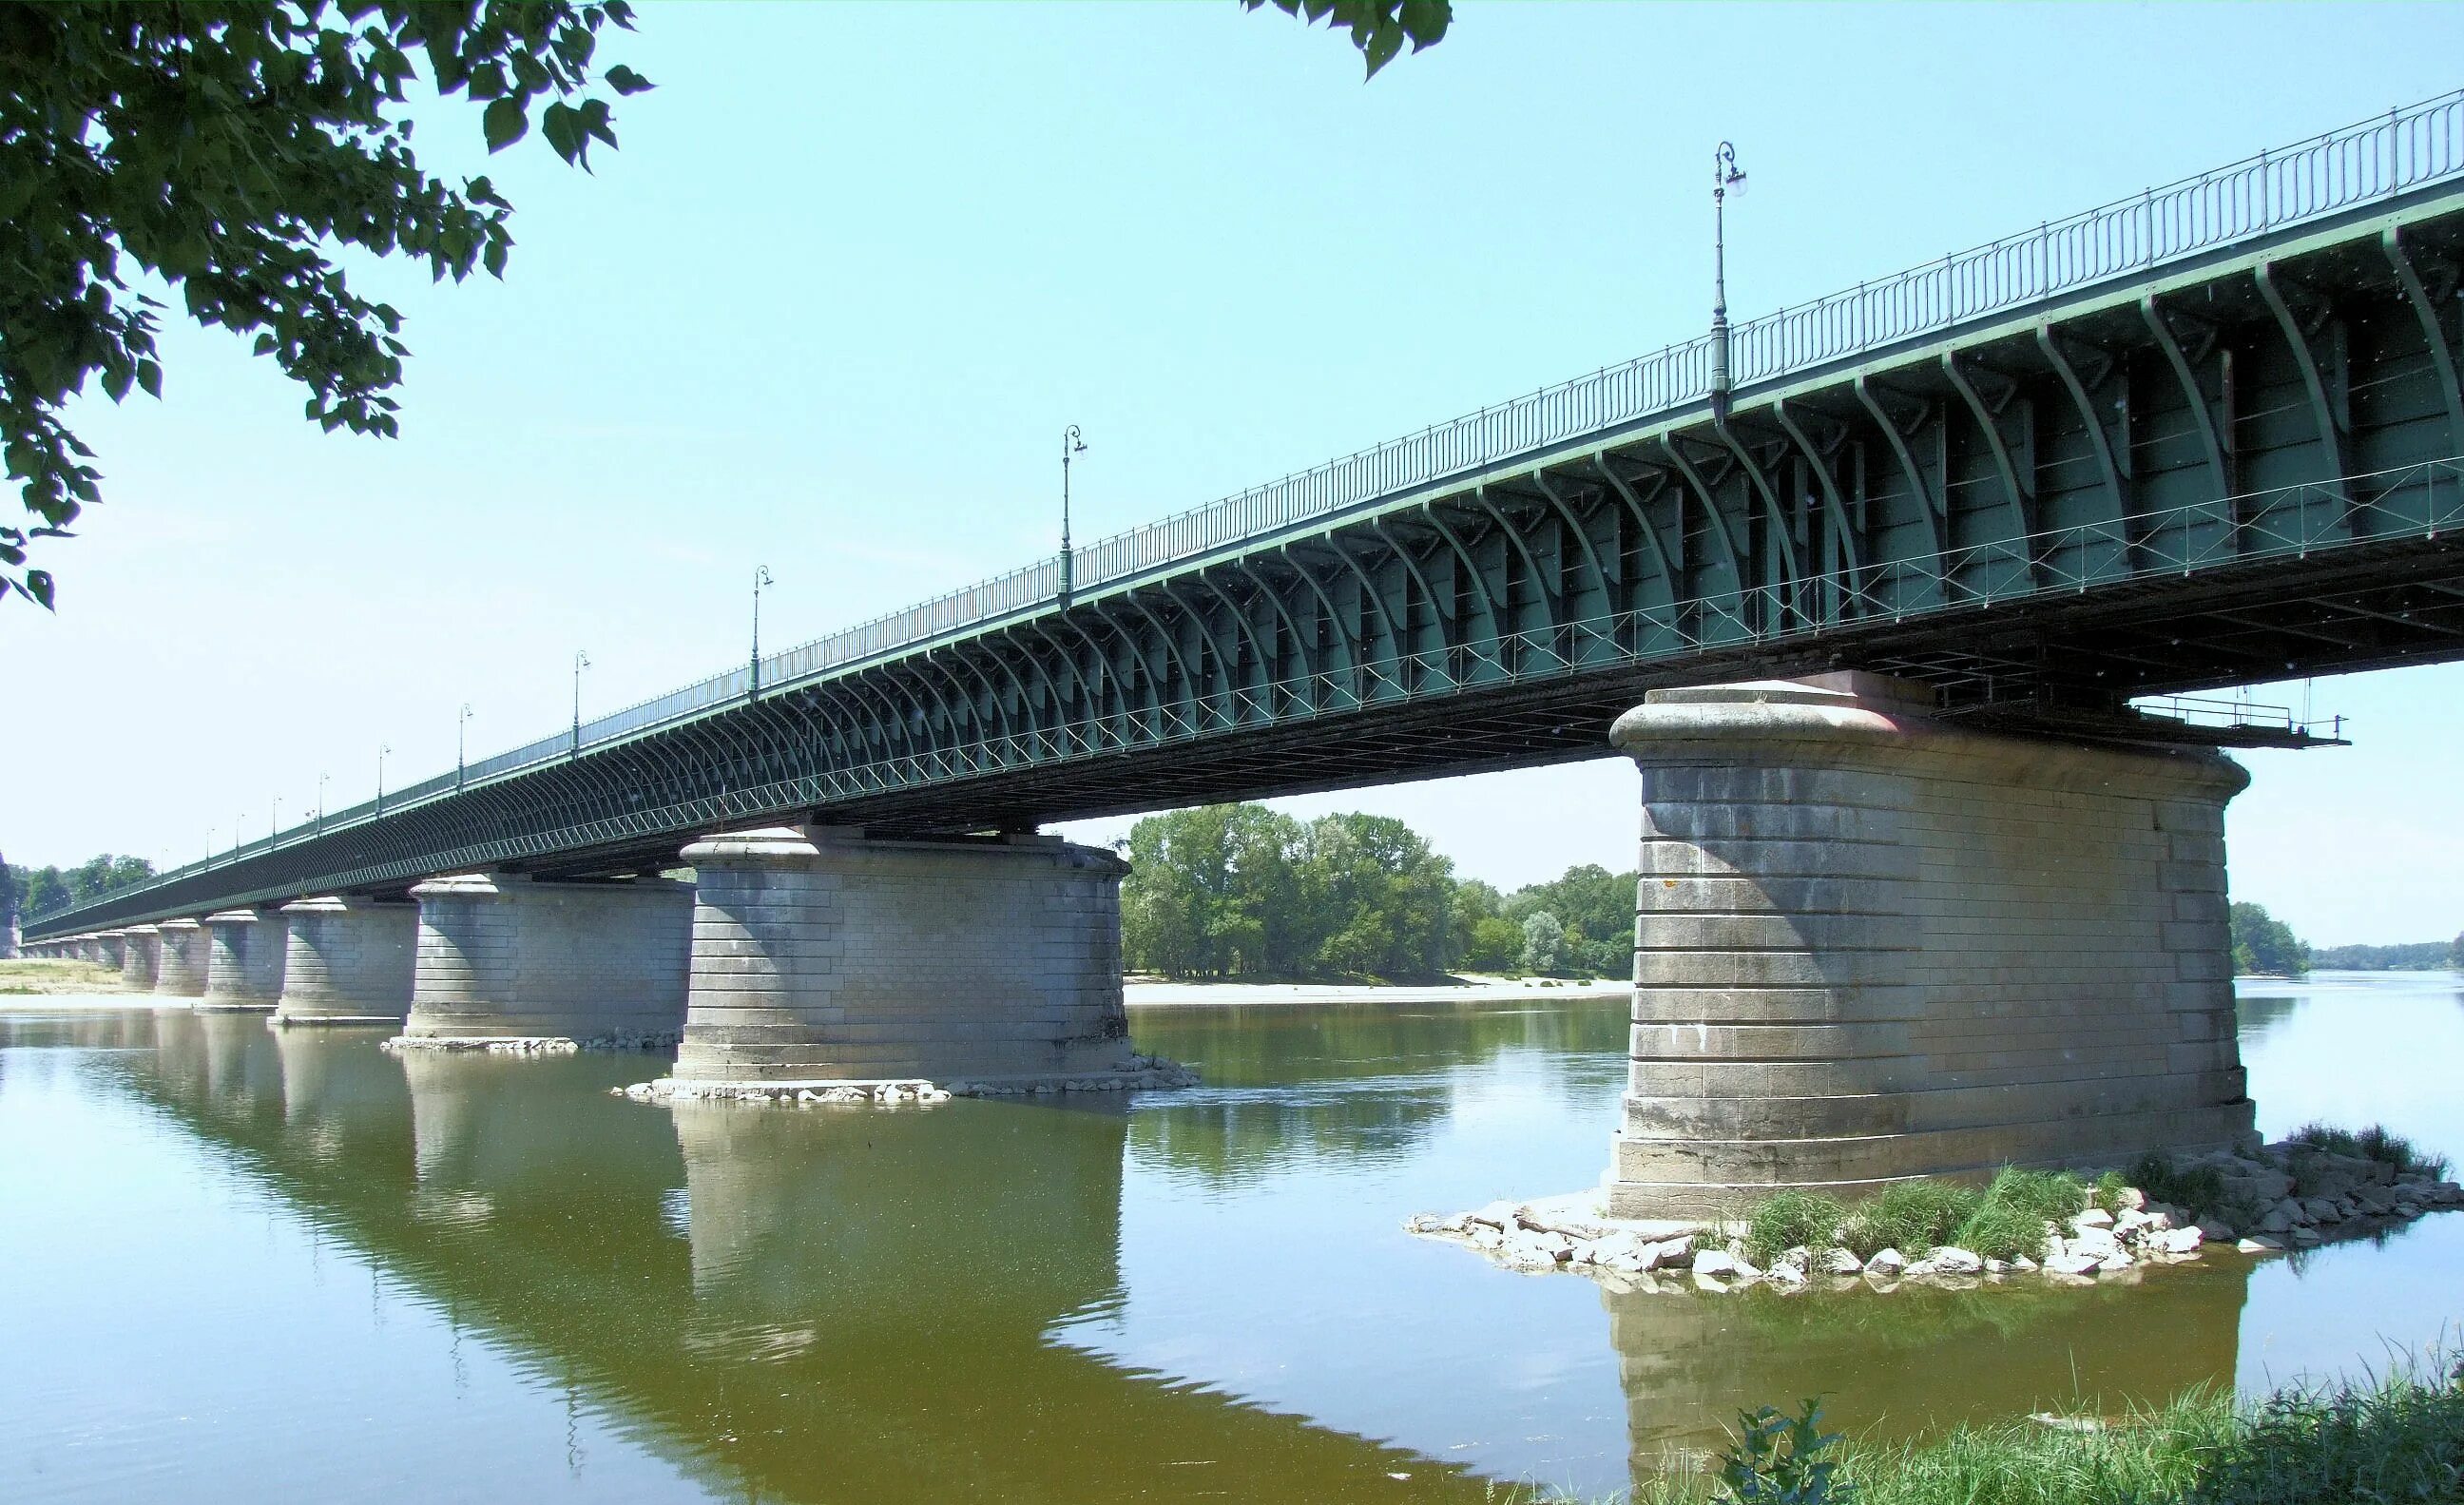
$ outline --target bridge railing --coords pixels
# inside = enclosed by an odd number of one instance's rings
[[[2418,188],[2464,172],[2464,89],[1915,267],[1897,276],[1734,325],[1730,355],[1735,380],[1743,386],[1857,354]],[[1709,390],[1711,343],[1700,337],[1088,544],[1073,560],[1074,585],[1090,589],[1205,554],[1281,528],[1457,476],[1555,444],[1622,427],[1705,397]],[[1059,562],[1047,559],[761,659],[761,687],[781,687],[1050,604],[1062,588]],[[159,882],[451,791],[464,782],[493,778],[564,757],[742,698],[752,690],[748,669],[737,669],[550,736],[297,827],[279,836],[178,870]]]

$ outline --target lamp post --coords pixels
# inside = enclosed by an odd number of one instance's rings
[[[377,761],[377,787],[375,803],[375,813],[381,814],[383,809],[385,761],[391,750],[388,744],[381,744]]]
[[[752,639],[749,672],[749,699],[758,699],[760,683],[759,624],[759,607],[762,589],[775,583],[764,565],[757,565],[753,583]]]
[[[319,792],[316,818],[316,830],[320,835],[327,807],[326,794],[326,786],[329,777],[327,773],[320,772],[319,783]]]
[[[573,716],[570,756],[578,757],[581,747],[581,728],[580,697],[582,673],[591,665],[585,652],[577,650],[574,661],[573,687]]]
[[[278,820],[279,799],[278,795],[273,798],[269,818],[269,850],[273,850],[278,843]]]
[[[1060,557],[1060,600],[1066,606],[1071,598],[1073,587],[1073,557],[1070,537],[1070,469],[1073,457],[1087,451],[1079,426],[1072,424],[1065,429],[1062,452],[1062,528]]]
[[[455,786],[457,792],[463,788],[465,780],[467,744],[466,738],[467,723],[473,715],[473,707],[466,701],[460,707],[457,719],[457,765]]]
[[[1731,189],[1743,194],[1747,176],[1737,167],[1733,144],[1723,140],[1715,149],[1715,283],[1711,331],[1710,400],[1715,420],[1726,420],[1731,387],[1729,329],[1725,291],[1725,200]]]

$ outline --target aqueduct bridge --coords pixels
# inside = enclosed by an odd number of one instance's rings
[[[1858,1184],[1919,1171],[2229,1142],[2250,1126],[2233,1043],[2220,810],[2243,778],[2213,747],[2305,728],[2201,727],[2131,710],[2131,697],[2463,655],[2464,94],[2428,102],[1882,279],[1506,404],[943,597],[32,923],[32,940],[121,961],[132,984],[307,1018],[387,1018],[431,1039],[683,1035],[679,1081],[806,1083],[933,1074],[994,1081],[1124,1075],[1114,859],[1031,834],[1042,822],[1597,756],[1614,741],[1644,767],[1634,1076],[1611,1185],[1628,1207],[1688,1211],[1781,1181]],[[648,875],[691,865],[699,892]]]

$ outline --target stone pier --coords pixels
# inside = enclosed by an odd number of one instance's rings
[[[157,928],[159,936],[157,972],[153,991],[163,1001],[200,998],[206,990],[209,960],[209,938],[199,920],[184,918],[163,921]]]
[[[99,934],[95,941],[97,950],[95,959],[99,964],[117,969],[123,965],[125,932],[119,930],[112,930]]]
[[[122,951],[121,982],[123,988],[133,991],[151,992],[155,985],[159,954],[159,931],[150,925],[130,926],[121,932]]]
[[[2149,1149],[2198,1150],[2246,1142],[2254,1123],[2235,1040],[2225,886],[2222,808],[2248,781],[2240,767],[2212,751],[2071,743],[1967,730],[1932,715],[1928,692],[1870,675],[1658,692],[1617,722],[1611,739],[1640,766],[1643,811],[1630,1082],[1607,1184],[1610,1211],[1622,1217],[1684,1218],[1734,1211],[1785,1185],[1855,1195],[1900,1178],[1989,1172],[2001,1164],[2111,1164]]]
[[[277,1026],[398,1024],[407,1016],[412,996],[414,945],[418,923],[418,906],[407,902],[353,896],[317,896],[285,905],[280,912],[287,923],[283,986],[271,1022]]]
[[[210,939],[206,990],[198,1007],[205,1011],[270,1011],[277,1006],[283,990],[288,922],[278,907],[227,910],[207,916],[204,921]]]
[[[1120,976],[1119,883],[1127,866],[1111,852],[1039,836],[943,841],[868,839],[859,831],[803,826],[715,836],[684,849],[697,875],[689,1007],[672,1084],[680,1095],[926,1080],[959,1091],[1131,1084],[1134,1078]]]
[[[494,872],[427,881],[410,890],[419,906],[415,989],[400,1047],[560,1050],[575,1046],[662,1047],[675,1043],[684,1025],[693,911],[692,886],[655,879],[610,882],[545,882]]]

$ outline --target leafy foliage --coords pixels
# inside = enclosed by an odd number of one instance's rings
[[[1565,930],[1555,916],[1547,910],[1539,910],[1529,914],[1522,925],[1522,944],[1518,958],[1520,965],[1527,972],[1544,974],[1557,972],[1565,963],[1567,947]]]
[[[1244,10],[1255,11],[1269,3],[1285,13],[1312,25],[1326,20],[1331,28],[1347,29],[1365,59],[1367,77],[1372,77],[1399,53],[1408,39],[1415,53],[1435,44],[1443,36],[1451,21],[1451,0],[1241,0]]]
[[[145,881],[155,875],[152,864],[143,858],[102,854],[67,871],[52,865],[41,869],[10,868],[0,863],[0,895],[14,898],[16,913],[28,917],[42,915],[70,903],[81,903]],[[7,913],[7,905],[0,902],[0,913]]]
[[[1452,967],[1618,976],[1631,972],[1635,875],[1587,866],[1504,897],[1485,882],[1459,881],[1420,836],[1397,820],[1359,814],[1331,815],[1305,824],[1253,804],[1192,808],[1139,820],[1126,842],[1133,869],[1122,890],[1124,950],[1131,966],[1170,976],[1199,978],[1421,975]],[[1586,925],[1608,940],[1586,940]]]
[[[2373,971],[2442,970],[2453,965],[2453,945],[2448,941],[2392,944],[2353,944],[2313,949],[2308,962],[2313,968]]]
[[[1844,1505],[1857,1497],[1853,1486],[1838,1475],[1839,1463],[1830,1455],[1841,1440],[1839,1434],[1821,1432],[1818,1401],[1807,1398],[1793,1418],[1767,1405],[1740,1415],[1740,1429],[1733,1444],[1723,1456],[1718,1475],[1724,1488],[1718,1505]]]
[[[131,286],[143,273],[178,291],[195,321],[255,336],[253,348],[308,389],[306,415],[325,429],[394,436],[404,356],[399,312],[358,295],[327,253],[340,245],[424,261],[437,280],[503,273],[512,245],[509,204],[483,175],[452,187],[423,170],[412,150],[407,90],[423,74],[440,94],[482,105],[480,124],[492,151],[526,135],[537,101],[539,132],[565,162],[587,168],[591,143],[616,145],[609,104],[586,93],[596,82],[626,96],[651,86],[622,64],[594,73],[599,33],[631,26],[626,0],[492,0],[442,5],[383,0],[188,3],[172,7],[68,0],[0,8],[0,218],[11,231],[0,258],[0,453],[31,516],[24,526],[0,526],[0,591],[53,605],[54,575],[28,563],[33,541],[61,537],[101,492],[92,454],[62,422],[61,408],[95,378],[116,403],[137,388],[160,396],[159,299]]]
[[[1613,874],[1599,866],[1587,864],[1570,868],[1560,878],[1524,888],[1504,902],[1502,914],[1520,924],[1544,909],[1561,924],[1566,946],[1557,966],[1529,968],[1538,971],[1569,970],[1589,976],[1628,977],[1632,975],[1637,898],[1637,874],[1631,872]]]
[[[2259,904],[2243,902],[2231,904],[2229,914],[2234,969],[2238,975],[2260,974],[2295,977],[2306,974],[2311,965],[2310,948],[2284,922],[2276,919]]]
[[[1436,971],[1448,964],[1448,933],[1454,896],[1450,864],[1398,820],[1360,814],[1330,815],[1305,825],[1254,804],[1194,808],[1141,820],[1127,842],[1133,871],[1122,886],[1124,951],[1132,965],[1177,977],[1383,975]]]

